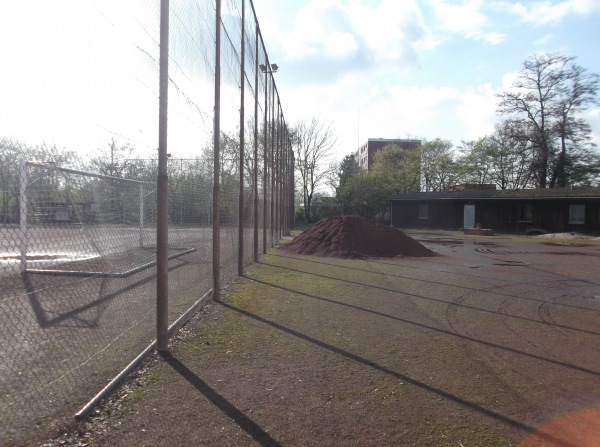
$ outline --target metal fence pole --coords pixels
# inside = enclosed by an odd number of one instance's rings
[[[282,228],[283,224],[281,216],[282,216],[283,198],[282,194],[283,176],[283,136],[283,115],[281,111],[281,103],[279,102],[280,113],[279,134],[278,133],[279,146],[278,150],[279,156],[279,164],[278,187],[278,203],[279,203],[277,220],[278,218],[278,239],[281,239],[283,233]]]
[[[221,71],[220,56],[221,58],[221,0],[216,0],[216,26],[215,30],[216,34],[215,80],[214,103],[214,121],[213,176],[213,248],[213,299],[217,301],[220,299],[220,177],[220,93]]]
[[[286,123],[284,118],[283,122],[282,137],[282,149],[283,161],[282,159],[283,172],[281,188],[282,193],[282,206],[281,211],[282,231],[282,235],[287,235],[288,222],[287,218],[288,202],[287,193],[288,187],[287,189],[288,169],[288,158],[286,134]]]
[[[290,236],[290,231],[293,224],[293,199],[292,201],[293,193],[293,188],[292,184],[293,174],[292,161],[293,157],[290,146],[289,133],[286,126],[286,151],[288,159],[287,162],[287,167],[288,173],[286,185],[287,189],[287,193],[286,195],[288,204],[287,213],[286,217],[287,219],[286,235]]]
[[[254,152],[253,175],[253,255],[254,262],[258,262],[258,227],[259,223],[258,210],[258,147],[258,80],[259,60],[258,56],[259,46],[258,22],[256,21],[255,59],[254,63],[255,75],[255,86],[254,90],[255,94],[254,101]]]
[[[285,140],[285,119],[283,119],[282,134],[282,176],[280,188],[281,192],[281,199],[282,203],[280,211],[281,226],[282,236],[286,235],[286,230],[287,220],[286,218],[287,212],[287,154]]]
[[[240,77],[240,116],[239,157],[239,189],[238,212],[238,276],[243,276],[244,260],[244,188],[245,138],[244,132],[245,98],[245,7],[246,1],[242,0],[241,42]]]
[[[271,179],[270,204],[270,246],[273,247],[274,243],[274,209],[275,199],[274,195],[275,189],[275,113],[274,108],[275,104],[274,100],[275,96],[275,88],[273,76],[271,73],[271,81],[273,84],[271,91],[271,120],[270,124],[271,130]]]
[[[263,159],[264,164],[263,171],[263,254],[267,254],[267,206],[268,166],[268,113],[269,109],[268,104],[268,70],[265,69],[265,90],[264,125],[264,130],[263,128],[264,136]],[[268,60],[265,61],[265,66],[268,66]]]
[[[27,252],[28,248],[27,237],[27,162],[22,162],[20,169],[20,177],[19,188],[20,192],[19,201],[19,238],[20,260],[20,270],[23,274],[27,269]]]
[[[279,91],[277,94],[277,142],[275,145],[275,241],[277,242],[281,238],[279,232],[280,225],[279,218],[279,209],[281,197],[279,189],[279,183],[281,180],[281,105],[279,101]]]
[[[169,9],[169,0],[161,0],[160,27],[160,74],[159,82],[160,86],[159,101],[159,137],[157,189],[157,313],[157,351],[162,352],[168,351],[168,223],[167,219],[168,213],[167,133],[168,93],[168,81]]]
[[[144,223],[145,225],[144,218],[144,188],[143,184],[140,184],[140,197],[139,202],[140,200],[139,211],[140,214],[139,219],[139,239],[140,247],[144,247]]]
[[[290,190],[291,198],[290,196],[291,208],[291,227],[295,227],[295,158],[292,146],[291,141],[289,143],[289,147],[291,159],[290,172],[291,172],[290,179]],[[289,140],[289,133],[288,138]]]

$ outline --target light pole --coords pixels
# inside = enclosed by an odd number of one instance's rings
[[[278,71],[278,65],[274,63],[273,64],[269,64],[271,68],[267,68],[264,64],[259,64],[259,67],[263,73],[267,74],[268,73],[274,73]]]

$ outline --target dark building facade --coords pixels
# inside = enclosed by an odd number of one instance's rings
[[[366,170],[370,170],[374,161],[374,154],[383,147],[390,145],[396,145],[404,149],[419,149],[421,146],[421,140],[415,139],[395,139],[373,138],[369,138],[367,142],[360,146],[358,150],[355,153],[355,158],[360,168]]]
[[[391,224],[395,227],[404,228],[425,228],[455,230],[479,227],[507,233],[526,233],[530,231],[595,233],[600,232],[600,188],[571,189],[563,188],[546,189],[454,191],[407,193],[389,199]]]

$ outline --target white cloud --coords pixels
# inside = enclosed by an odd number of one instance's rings
[[[299,9],[295,10],[291,27],[286,28],[267,17],[266,27],[269,31],[269,53],[277,55],[278,60],[291,69],[297,68],[294,64],[308,64],[315,69],[306,75],[310,78],[319,76],[323,79],[334,79],[348,71],[362,71],[366,69],[375,69],[380,64],[398,63],[399,66],[408,67],[418,66],[417,46],[430,47],[435,43],[426,29],[421,11],[414,0],[399,2],[392,0],[384,0],[375,4],[358,1],[347,2],[342,0],[313,0],[307,2]],[[261,16],[261,27],[264,20]]]
[[[473,140],[488,134],[491,134],[494,130],[493,126],[498,118],[495,111],[497,102],[496,93],[490,84],[484,84],[473,89],[469,89],[461,93],[459,103],[457,107],[458,115],[465,128],[464,138],[468,140]]]
[[[286,90],[284,95],[286,104],[294,104],[294,108],[286,112],[287,119],[292,123],[319,114],[325,122],[331,117],[336,117],[333,126],[338,137],[338,146],[336,155],[339,160],[353,151],[368,138],[421,138],[432,139],[438,137],[451,140],[456,144],[465,139],[476,139],[492,132],[497,118],[495,114],[496,103],[495,92],[490,84],[484,84],[473,88],[461,89],[445,86],[405,86],[395,82],[387,87],[376,84],[367,74],[349,74],[341,78],[333,85],[314,85]]]
[[[348,10],[354,27],[367,45],[370,52],[375,56],[375,60],[386,61],[395,61],[400,59],[411,49],[413,45],[418,44],[426,38],[427,32],[421,10],[417,4],[412,0],[400,2],[393,0],[384,0],[374,8],[358,2],[349,5]]]
[[[353,54],[358,50],[358,45],[355,39],[351,34],[344,32],[334,32],[329,34],[328,39],[324,42],[324,46],[328,54],[332,55],[333,57],[340,58]]]
[[[503,91],[507,91],[513,89],[513,86],[518,79],[520,75],[520,72],[508,72],[503,75],[501,79],[501,90]]]
[[[572,0],[558,1],[544,0],[523,4],[520,2],[513,3],[507,2],[500,2],[498,5],[508,12],[518,16],[522,21],[533,24],[537,26],[560,23],[566,17],[571,14],[580,15],[589,15],[595,13],[600,13],[600,2],[597,0]]]
[[[575,13],[583,15],[594,13],[600,13],[600,2],[597,0],[571,0],[572,8]]]
[[[505,34],[493,31],[487,31],[490,25],[488,17],[482,12],[483,4],[482,0],[465,0],[460,4],[450,3],[445,0],[430,0],[435,15],[442,25],[442,29],[448,32],[460,35],[469,39],[480,40],[492,44],[498,44],[506,40],[507,36]]]

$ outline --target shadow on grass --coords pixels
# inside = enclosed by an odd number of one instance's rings
[[[447,400],[451,401],[468,409],[477,412],[504,424],[527,433],[531,433],[535,432],[537,436],[552,443],[557,446],[564,447],[576,447],[576,445],[557,438],[547,433],[538,430],[524,423],[501,414],[438,388],[432,386],[408,376],[389,369],[374,362],[317,339],[235,306],[229,304],[223,301],[217,301],[218,304],[230,310],[241,314],[247,317],[305,341],[340,356],[351,360],[402,381]]]
[[[261,284],[305,297],[345,307],[389,319],[446,335],[463,340],[483,345],[491,348],[498,349],[515,354],[546,362],[563,367],[565,367],[596,376],[600,376],[600,372],[595,371],[568,363],[540,356],[530,353],[522,351],[506,346],[500,345],[490,342],[456,333],[451,331],[431,326],[410,320],[390,315],[384,313],[354,305],[310,294],[300,291],[284,287],[271,283],[253,278],[246,277],[247,279]]]
[[[422,282],[426,282],[430,284],[437,284],[447,287],[458,287],[458,286],[438,281],[425,280],[405,275],[401,275],[387,272],[380,272],[372,270],[355,267],[344,266],[331,262],[326,262],[322,260],[308,259],[283,255],[279,253],[271,253],[270,256],[278,257],[313,264],[319,264],[331,267],[337,267],[343,269],[363,272]],[[388,262],[384,262],[379,259],[369,259],[362,261],[389,266],[431,272],[431,268],[416,267],[418,266]],[[489,280],[489,277],[482,275],[477,275],[465,272],[450,272],[444,271],[443,274],[457,276],[460,278],[471,278],[476,279]],[[524,297],[492,291],[491,293],[501,296],[514,298],[525,301],[545,303],[546,300],[528,297]],[[598,311],[587,307],[574,305],[566,303],[556,303],[560,306],[589,311]],[[511,285],[520,284],[525,284],[516,282],[511,278],[507,279],[497,278],[493,278],[494,281],[501,282]],[[553,282],[550,285],[546,278],[539,287],[553,290],[557,287]],[[477,292],[485,290],[461,285],[460,288]],[[423,262],[434,263],[429,258],[420,258],[419,261]],[[583,283],[597,285],[596,282],[577,279]],[[527,268],[535,270],[536,269],[528,265]],[[565,280],[558,279],[559,283]],[[456,265],[454,264],[443,264],[446,265]]]
[[[498,315],[503,318],[507,318],[521,320],[556,328],[566,329],[592,335],[600,336],[599,332],[567,326],[552,322],[542,321],[516,315],[509,315],[505,313],[499,312],[451,301],[447,301],[435,298],[396,290],[380,286],[335,277],[273,264],[268,263],[260,260],[259,263],[267,266],[296,272],[336,281],[342,282],[367,288],[371,288],[422,300],[431,301],[451,306],[464,308],[488,314]],[[493,286],[490,290],[484,289],[476,289],[475,292],[498,294],[492,290],[500,286]],[[512,295],[500,295],[510,297],[518,300],[523,297]],[[462,288],[458,286],[445,285],[447,287]],[[419,281],[429,283],[429,281],[421,280]],[[443,285],[435,282],[431,284]],[[591,309],[585,309],[589,311],[594,311]]]
[[[170,366],[193,386],[213,404],[242,428],[249,435],[262,446],[267,447],[276,447],[281,445],[274,439],[256,423],[211,387],[170,353],[162,353],[162,357]]]
[[[536,429],[526,424],[467,400],[443,390],[432,386],[408,376],[392,370],[365,358],[339,348],[285,326],[219,300],[218,304],[226,308],[239,313],[247,317],[293,336],[338,355],[410,384],[427,392],[434,394],[464,407],[482,414],[504,424],[527,433],[535,433],[539,438],[553,443],[553,445],[564,447],[577,447],[576,445],[561,439],[555,437],[548,433]]]

